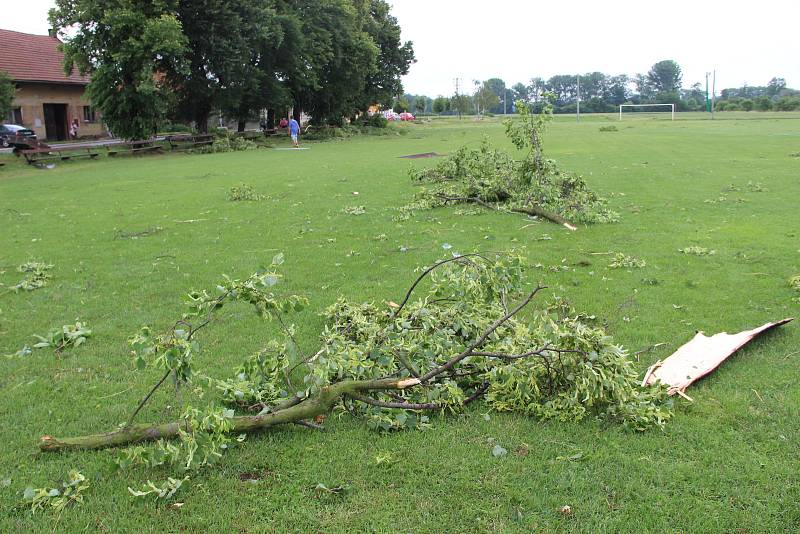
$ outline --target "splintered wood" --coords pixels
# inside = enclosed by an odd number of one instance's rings
[[[693,339],[679,348],[676,352],[663,361],[659,360],[647,370],[642,385],[646,386],[660,382],[669,386],[668,392],[671,396],[677,394],[691,400],[684,392],[686,388],[699,379],[715,370],[721,363],[740,348],[762,333],[776,327],[790,322],[794,318],[787,318],[777,322],[767,323],[754,329],[733,334],[728,334],[724,332],[708,337],[702,331],[697,333]]]

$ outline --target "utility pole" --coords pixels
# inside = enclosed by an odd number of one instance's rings
[[[711,114],[712,120],[714,119],[715,105],[715,68],[712,73],[712,97],[711,110]]]
[[[709,96],[709,78],[710,72],[706,72],[705,75],[706,80],[705,91],[706,100],[705,104],[706,112],[711,112],[711,102]]]
[[[580,75],[577,75],[577,96],[576,105],[577,103],[576,110],[577,112],[576,117],[578,124],[580,121]]]

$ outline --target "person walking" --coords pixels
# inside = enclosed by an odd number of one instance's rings
[[[78,136],[79,122],[77,118],[74,118],[70,126],[69,132],[71,140],[77,140]]]
[[[295,148],[299,148],[299,144],[298,139],[300,127],[298,122],[292,117],[289,122],[289,134],[292,140],[293,146]]]

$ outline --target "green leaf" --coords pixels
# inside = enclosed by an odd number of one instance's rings
[[[495,457],[500,457],[504,456],[509,452],[505,448],[498,444],[497,444],[493,447],[492,451],[492,455]]]

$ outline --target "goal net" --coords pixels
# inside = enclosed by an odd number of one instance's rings
[[[662,116],[669,113],[671,120],[675,121],[675,104],[624,104],[619,106],[619,119],[621,122],[623,115],[623,109],[630,108],[631,113],[640,117],[649,116]]]

